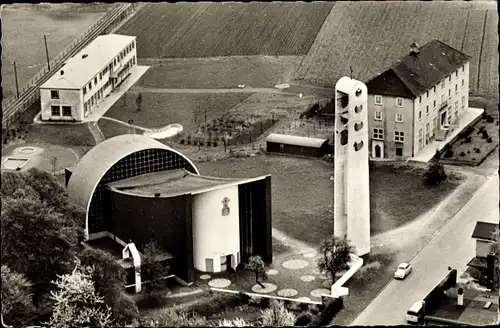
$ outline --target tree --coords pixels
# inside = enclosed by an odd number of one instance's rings
[[[93,267],[82,266],[79,260],[76,260],[75,267],[72,273],[59,276],[59,279],[53,282],[57,287],[57,292],[51,291],[52,298],[55,302],[52,315],[49,322],[47,324],[51,327],[65,328],[68,327],[108,327],[112,324],[111,317],[111,311],[107,305],[105,305],[103,299],[96,293],[92,279],[93,271]]]
[[[318,268],[320,272],[326,272],[330,277],[332,281],[333,285],[336,280],[336,274],[349,269],[348,263],[350,262],[350,255],[355,252],[355,247],[351,245],[347,239],[341,239],[335,236],[323,240],[320,245],[318,251],[321,255],[318,259]]]
[[[78,237],[78,228],[65,220],[61,214],[56,212],[46,204],[30,199],[17,199],[8,197],[3,199],[1,215],[1,235],[2,243],[1,248],[2,262],[10,267],[14,271],[25,274],[34,285],[35,306],[38,306],[38,297],[49,289],[51,281],[56,278],[58,273],[63,273],[70,269],[74,250],[72,245],[77,243]]]
[[[138,112],[142,110],[142,104],[143,98],[142,100],[142,95],[143,94],[139,93],[136,99],[136,109]]]
[[[262,326],[276,326],[280,327],[287,326],[294,326],[296,320],[296,316],[292,312],[287,310],[282,302],[272,299],[270,302],[269,308],[262,310],[262,314],[260,318],[260,322]]]
[[[110,306],[115,322],[122,324],[129,324],[135,320],[139,320],[139,311],[136,304],[125,292],[126,274],[123,268],[118,264],[113,256],[109,253],[101,250],[93,249],[85,249],[79,256],[82,266],[93,266],[92,278],[96,292],[103,297],[104,302]]]
[[[267,276],[265,270],[265,265],[261,257],[257,255],[255,256],[250,256],[248,260],[248,263],[245,265],[246,269],[254,271],[256,283],[260,285],[262,288],[266,288],[263,284],[259,282],[259,277],[263,277],[264,278]]]
[[[440,162],[436,161],[431,161],[426,172],[424,172],[424,180],[427,184],[431,185],[435,185],[439,184],[443,182],[447,179],[447,176],[444,167]]]
[[[34,311],[32,300],[31,289],[32,284],[28,281],[24,275],[11,270],[7,265],[1,265],[1,280],[2,284],[1,288],[2,320],[2,324],[4,319],[10,324],[20,325],[24,325],[27,323],[24,319]]]
[[[500,229],[497,227],[494,232],[492,236],[493,240],[490,244],[490,252],[494,253],[495,255],[495,263],[496,261],[495,269],[497,278],[496,279],[496,283],[499,284],[500,282],[500,268],[499,270],[500,264]]]
[[[149,291],[156,291],[161,290],[166,288],[166,282],[164,278],[169,274],[170,269],[168,265],[165,261],[160,261],[158,258],[161,252],[157,242],[152,240],[145,245],[143,250],[144,258],[143,263],[141,263],[141,275],[149,278],[150,282],[147,287]]]

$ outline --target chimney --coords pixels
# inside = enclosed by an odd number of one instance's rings
[[[419,54],[418,45],[416,42],[413,42],[410,46],[410,55],[415,56],[417,56]]]
[[[64,70],[61,70],[60,73],[60,75],[64,75]]]

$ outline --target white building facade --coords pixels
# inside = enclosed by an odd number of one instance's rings
[[[68,60],[62,68],[40,87],[41,109],[41,121],[66,121],[81,122],[112,92],[117,89],[120,85],[130,74],[131,69],[137,65],[136,37],[113,34],[99,36],[76,55]]]
[[[470,57],[436,39],[419,48],[414,42],[409,54],[397,61],[395,65],[367,82],[368,92],[370,143],[371,158],[406,158],[414,156],[432,142],[445,140],[448,134],[458,127],[460,119],[468,110],[469,92],[469,77]]]

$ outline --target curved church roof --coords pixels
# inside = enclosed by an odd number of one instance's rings
[[[72,170],[72,174],[68,182],[67,189],[68,194],[76,204],[88,210],[93,193],[101,180],[108,170],[115,164],[123,158],[139,151],[150,149],[163,149],[175,153],[184,158],[187,162],[191,164],[198,175],[199,172],[195,165],[184,155],[162,143],[146,136],[134,134],[127,134],[111,138],[101,142],[84,155]]]

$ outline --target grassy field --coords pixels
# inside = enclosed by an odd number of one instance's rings
[[[325,19],[333,6],[332,2],[303,3],[299,2],[245,3],[174,3],[148,4],[120,29],[117,33],[137,35],[138,58],[188,58],[239,55],[302,55],[307,53]]]
[[[273,227],[295,238],[315,246],[323,239],[331,235],[333,228],[332,216],[329,212],[329,206],[333,201],[333,182],[329,179],[333,174],[333,166],[325,162],[292,157],[263,155],[249,158],[229,159],[220,161],[199,163],[197,165],[202,174],[215,176],[238,177],[252,177],[269,173],[272,177]],[[431,208],[457,187],[457,182],[446,183],[432,188],[432,192],[423,184],[421,174],[398,167],[382,166],[373,169],[370,174],[371,230],[374,234],[392,229],[410,221]],[[402,194],[407,195],[401,199]]]
[[[104,116],[117,119],[127,123],[131,118],[135,125],[147,128],[159,128],[174,123],[182,124],[184,132],[195,130],[204,119],[205,111],[207,115],[207,120],[224,113],[251,95],[251,93],[222,93],[218,94],[214,93],[192,93],[188,94],[182,93],[142,93],[143,102],[141,112],[137,112],[135,102],[137,95],[135,92],[130,91],[110,108]]]
[[[483,95],[498,99],[498,37],[497,30],[498,18],[495,2],[446,2],[442,1],[428,2],[424,1],[390,2],[348,2],[338,1],[335,5],[326,20],[308,54],[296,74],[297,81],[322,86],[334,86],[339,77],[349,74],[349,66],[353,67],[353,78],[365,81],[386,69],[399,58],[407,54],[411,42],[415,41],[422,45],[433,39],[438,39],[455,48],[471,56],[470,81],[471,95]]]
[[[303,56],[234,56],[232,57],[200,58],[194,59],[164,59],[159,62],[157,59],[149,60],[139,60],[140,64],[152,66],[138,82],[142,87],[163,88],[235,88],[241,84],[254,87],[271,88],[276,84],[289,83]]]
[[[19,88],[20,92],[27,82],[46,66],[46,56],[43,35],[47,34],[47,45],[50,58],[53,58],[73,42],[75,38],[81,35],[105,13],[101,12],[80,12],[64,10],[58,11],[57,7],[50,10],[31,10],[17,9],[7,6],[2,9],[2,77],[3,95],[5,99],[16,95],[14,70],[12,62],[16,61]]]

